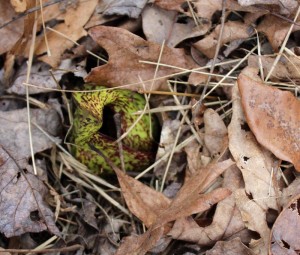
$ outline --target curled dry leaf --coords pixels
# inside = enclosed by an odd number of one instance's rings
[[[241,22],[237,22],[229,21],[224,24],[223,32],[221,40],[221,46],[225,44],[226,43],[239,39],[245,39],[252,35],[254,31],[252,27],[248,25]],[[215,54],[216,47],[218,42],[219,34],[220,36],[221,25],[218,25],[211,34],[210,34],[203,39],[193,44],[196,49],[197,49],[204,54],[209,58],[213,58]]]
[[[300,234],[299,236],[300,230],[300,196],[299,194],[293,198],[290,202],[283,210],[278,217],[272,228],[271,234],[270,247],[270,254],[274,255],[289,254],[299,254],[300,246]]]
[[[214,216],[213,221],[210,225],[203,227],[199,226],[192,218],[181,218],[176,221],[172,229],[168,234],[174,239],[185,240],[185,241],[198,243],[200,245],[208,246],[212,244],[221,239],[228,238],[239,232],[245,228],[245,226],[238,212],[235,207],[235,198],[233,193],[232,195],[219,202]],[[224,178],[223,187],[229,189],[233,192],[237,189],[242,187],[242,177],[238,168],[233,165],[224,172]]]
[[[271,15],[267,15],[257,27],[257,31],[264,33],[267,37],[272,47],[275,52],[278,52],[291,26],[291,23],[283,20],[282,18]],[[293,26],[293,28],[292,32],[298,31],[300,28],[297,24],[297,26]],[[299,22],[299,18],[298,21],[296,22]]]
[[[244,222],[248,229],[256,232],[260,235],[260,239],[252,240],[249,245],[250,249],[256,253],[254,254],[267,255],[268,247],[270,234],[270,230],[268,227],[266,220],[266,211],[254,200],[249,199],[244,189],[239,189],[234,192],[236,204],[242,216]]]
[[[272,72],[271,77],[270,75],[270,80],[274,81],[285,80],[300,79],[300,61],[299,57],[294,55],[290,56],[285,55],[281,57]],[[248,66],[251,67],[258,69],[260,65],[259,61],[261,61],[261,64],[263,68],[263,73],[265,78],[266,77],[270,71],[272,67],[275,60],[275,57],[265,56],[249,56],[248,61]]]
[[[287,15],[292,13],[297,7],[298,6],[298,2],[295,0],[254,0],[238,0],[238,3],[243,6],[260,5],[271,5],[273,8],[275,4],[280,9],[280,13],[283,14]]]
[[[178,24],[177,19],[178,15],[176,11],[170,11],[162,9],[155,5],[153,6],[148,6],[143,10],[142,17],[143,31],[149,41],[156,42],[162,44],[165,40],[166,45],[170,47],[174,47],[182,41],[186,39],[194,37],[203,35],[207,32],[211,25],[207,21],[207,23],[196,26],[194,20],[190,17],[185,24],[179,23]]]
[[[186,181],[175,197],[170,204],[168,208],[161,213],[156,223],[160,225],[168,222],[173,221],[179,218],[184,217],[207,210],[214,204],[228,197],[231,193],[229,189],[223,188],[216,189],[211,192],[206,194],[201,194],[208,189],[218,176],[222,174],[225,170],[234,164],[234,163],[231,159],[220,162],[211,164],[205,167],[205,170],[199,171],[193,176]]]
[[[128,237],[120,247],[117,253],[119,255],[124,254],[144,254],[152,248],[153,248],[158,240],[162,236],[165,224],[180,218],[184,217],[207,210],[214,204],[229,196],[231,192],[228,189],[220,188],[206,194],[202,194],[220,174],[233,164],[233,160],[228,160],[213,164],[206,167],[207,171],[205,176],[197,174],[191,178],[185,183],[171,203],[168,203],[166,199],[161,199],[162,195],[147,188],[144,190],[152,192],[150,196],[152,202],[142,206],[144,211],[142,214],[150,213],[152,220],[144,220],[150,225],[148,231],[138,237]],[[139,210],[138,206],[143,202],[140,196],[137,196],[132,188],[133,180],[130,179],[123,173],[118,168],[114,167],[114,171],[118,174],[118,178],[122,177],[124,183],[121,186],[123,192],[123,188],[129,194],[128,196],[124,195],[126,202],[129,197],[130,207],[132,208],[137,207],[133,210],[135,211]],[[138,181],[134,180],[138,193],[141,188],[145,188],[145,186],[141,184],[137,184]],[[155,212],[159,212],[158,215],[150,211],[152,205]],[[156,196],[158,199],[159,203],[154,202]]]
[[[294,194],[300,194],[300,180],[299,175],[297,178],[284,189],[283,189],[281,198],[280,199],[280,203],[282,207],[282,208],[287,206],[287,205],[291,200],[292,197],[296,195]]]
[[[147,41],[138,36],[133,34],[126,30],[115,27],[98,26],[91,29],[89,33],[96,42],[108,52],[109,60],[107,64],[92,69],[92,70],[86,78],[86,82],[95,83],[110,87],[114,87],[132,84],[125,87],[134,90],[142,88],[145,84],[147,90],[158,90],[167,88],[166,83],[167,78],[165,76],[174,74],[181,71],[177,67],[187,69],[195,67],[193,60],[185,54],[183,49],[172,49],[166,46],[162,50],[161,45],[156,43]],[[160,63],[175,66],[174,68],[160,66],[155,76],[156,64],[158,61],[161,50],[162,52]],[[155,64],[150,64],[142,63],[139,61],[149,61]],[[152,81],[155,78],[158,80]]]
[[[204,139],[205,145],[210,153],[211,157],[214,159],[219,157],[224,153],[228,146],[228,140],[227,129],[223,121],[217,112],[216,112],[212,109],[207,109],[204,113],[204,124],[205,130]]]
[[[270,86],[265,85],[261,82],[256,74],[256,69],[250,68],[245,68],[238,78],[238,84],[241,95],[242,103],[248,125],[253,132],[258,142],[275,154],[280,159],[293,163],[297,171],[300,171],[300,102],[292,93],[280,90]]]
[[[142,255],[146,254],[149,250],[153,248],[163,234],[164,227],[158,227],[154,229],[150,229],[143,234],[139,236],[133,236],[125,237],[120,246],[115,254],[116,255]]]
[[[228,128],[229,140],[229,148],[231,153],[243,175],[246,193],[252,196],[255,201],[265,210],[272,208],[278,211],[276,199],[274,197],[278,197],[278,192],[274,187],[274,185],[270,186],[272,179],[272,169],[277,167],[278,162],[270,152],[258,144],[254,136],[248,126],[243,112],[237,85],[235,85],[232,92],[233,106],[233,112],[231,122]]]
[[[39,232],[47,230],[56,235],[61,235],[55,224],[54,219],[54,215],[44,200],[48,190],[42,181],[37,176],[32,173],[32,169],[28,164],[25,168],[24,162],[21,167],[17,160],[7,153],[3,146],[0,146],[0,170],[1,174],[0,185],[0,198],[1,196],[0,211],[1,215],[0,222],[0,232],[4,234],[7,237],[18,236],[28,232]]]

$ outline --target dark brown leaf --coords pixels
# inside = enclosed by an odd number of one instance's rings
[[[95,83],[110,87],[115,87],[119,86],[130,85],[125,87],[134,90],[143,88],[143,82],[146,86],[146,90],[151,90],[166,89],[166,75],[171,75],[181,71],[177,67],[187,69],[195,67],[195,65],[191,58],[185,54],[183,49],[175,49],[165,46],[163,49],[160,63],[175,66],[174,68],[160,66],[155,77],[156,65],[142,63],[139,61],[149,61],[155,63],[159,62],[158,61],[161,50],[161,45],[153,42],[146,41],[140,37],[129,32],[129,31],[115,27],[98,26],[93,28],[89,32],[90,36],[102,47],[108,52],[109,60],[107,64],[92,69],[92,70],[86,78],[86,82]],[[152,81],[149,80],[156,78],[152,86]]]

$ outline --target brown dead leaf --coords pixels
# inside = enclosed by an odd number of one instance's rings
[[[159,78],[165,76],[173,74],[179,71],[177,68],[159,67],[156,77],[155,74],[156,65],[151,65],[139,62],[141,61],[148,61],[157,63],[161,49],[161,45],[153,42],[149,42],[123,29],[115,27],[98,26],[91,29],[89,33],[96,42],[108,52],[109,60],[107,64],[92,69],[92,70],[84,81],[99,84],[110,87],[113,87],[132,84],[129,88],[135,90],[143,87],[141,81],[142,79],[148,91],[153,81],[146,81],[155,78],[158,78],[153,84],[152,90],[166,89],[166,78]],[[160,63],[171,65],[178,67],[189,69],[194,67],[195,65],[191,58],[186,55],[185,54],[183,49],[172,49],[165,46],[163,50]]]
[[[17,13],[18,12],[22,12],[26,11],[27,6],[27,2],[22,0],[10,0],[11,4]]]
[[[222,9],[222,0],[197,0],[197,1],[190,2],[198,16],[199,17],[210,21],[213,15],[216,11],[221,11]],[[192,16],[190,9],[187,4],[185,0],[178,0],[174,1],[164,0],[155,0],[155,4],[162,8],[169,10],[173,10],[184,13],[187,15]],[[237,11],[244,11],[253,12],[257,11],[257,8],[253,7],[244,7],[238,4],[237,1],[232,0],[228,0],[225,2],[225,6],[226,10]]]
[[[270,5],[271,7],[277,6],[280,10],[280,14],[288,15],[295,11],[298,5],[298,2],[295,0],[253,0],[238,0],[238,3],[242,6],[249,7],[247,6],[256,5],[266,5],[266,6]]]
[[[24,50],[28,42],[30,44],[29,42],[32,35],[33,26],[35,21],[35,13],[30,13],[24,17],[24,29],[21,31],[23,32],[22,35],[17,42],[16,42],[11,50],[11,53],[14,54],[18,55],[22,55],[24,54]],[[26,0],[26,6],[27,10],[35,7],[36,5],[36,1],[32,0]]]
[[[270,86],[265,85],[261,82],[256,74],[256,69],[245,68],[238,78],[238,84],[241,94],[243,108],[245,113],[248,125],[253,132],[258,142],[267,148],[279,158],[293,163],[297,171],[300,171],[300,134],[299,130],[300,124],[300,103],[298,99],[289,92],[280,90]]]
[[[207,109],[204,113],[204,124],[205,130],[204,139],[205,145],[210,153],[211,157],[214,159],[218,158],[224,153],[228,146],[228,141],[227,128],[224,123],[219,114],[212,109]]]
[[[0,149],[0,170],[1,174],[0,185],[0,194],[1,198],[0,209],[1,216],[0,221],[0,232],[4,234],[7,237],[18,236],[28,232],[39,232],[47,230],[56,235],[61,235],[55,224],[54,219],[54,214],[46,204],[44,200],[48,190],[42,181],[37,176],[32,173],[32,168],[24,163],[20,166],[17,160],[7,153],[7,152],[1,144]]]
[[[121,171],[116,171],[115,169],[120,185],[121,189],[127,205],[130,211],[138,218],[149,228],[155,221],[159,215],[161,211],[167,208],[171,201],[161,193],[151,188],[137,180],[127,175]]]
[[[267,15],[257,27],[257,31],[264,33],[267,37],[272,47],[275,52],[278,52],[291,26],[291,23],[283,20],[282,18],[271,15]],[[292,32],[298,31],[300,28],[299,26],[294,26]],[[299,18],[298,21],[299,23]]]
[[[215,246],[211,249],[206,252],[206,255],[232,255],[236,254],[241,255],[255,255],[255,253],[253,252],[246,246],[241,242],[240,238],[236,238],[229,241],[221,241],[217,242]]]
[[[300,196],[299,194],[293,198],[290,202],[282,211],[276,220],[272,228],[271,234],[270,247],[270,254],[274,255],[289,254],[299,254],[300,248],[300,234],[299,236],[300,230]]]
[[[297,178],[284,189],[283,189],[281,198],[280,199],[280,203],[282,207],[282,208],[287,206],[287,205],[291,200],[291,198],[297,194],[300,194],[300,179],[298,176]]]
[[[242,108],[237,85],[235,85],[232,92],[233,106],[233,112],[231,122],[228,128],[229,140],[229,148],[231,153],[243,175],[246,193],[253,197],[254,200],[265,210],[271,208],[278,210],[277,202],[275,198],[280,195],[273,185],[269,186],[272,181],[272,169],[276,169],[278,162],[270,152],[258,144],[254,136],[247,125],[245,117]],[[280,177],[275,174],[276,178]]]
[[[148,230],[143,234],[139,236],[130,236],[125,238],[122,241],[121,245],[115,254],[116,255],[142,255],[146,254],[149,250],[153,248],[157,242],[161,237],[163,233],[164,228],[163,227],[159,227],[157,228]]]
[[[191,176],[198,172],[198,170],[202,168],[203,166],[207,165],[207,162],[202,160],[204,156],[203,155],[201,151],[202,144],[201,146],[198,141],[195,140],[191,142],[186,146],[184,148],[185,154],[186,152],[188,168],[186,170],[186,176]],[[209,157],[205,157],[206,160]]]
[[[298,56],[289,56],[287,57],[287,55],[281,57],[272,72],[272,76],[271,74],[270,79],[272,81],[287,80],[300,79],[300,60]],[[251,67],[258,69],[260,65],[259,61],[261,61],[261,64],[263,68],[264,76],[265,77],[267,76],[271,69],[275,60],[275,57],[265,56],[249,56],[248,61],[248,66]]]
[[[185,217],[209,209],[214,204],[229,196],[231,192],[227,189],[220,188],[212,191],[206,194],[202,194],[220,174],[233,164],[233,160],[228,160],[218,163],[212,164],[207,167],[206,176],[201,176],[196,174],[195,178],[190,178],[184,185],[170,204],[162,210],[159,209],[166,204],[166,200],[159,199],[159,203],[153,203],[152,199],[149,205],[150,206],[154,205],[154,210],[158,210],[160,214],[150,213],[153,216],[151,220],[144,219],[150,226],[147,232],[137,238],[129,237],[118,250],[117,254],[144,254],[154,246],[163,233],[164,225],[179,218]],[[132,189],[130,185],[134,184],[137,188],[138,192],[142,188],[146,187],[140,184],[137,184],[138,181],[129,178],[106,157],[100,151],[96,150],[111,166],[122,182],[121,187],[125,192],[129,192],[129,196],[124,195],[126,202],[129,197],[129,205],[135,212],[139,210],[138,206],[142,206],[141,197],[135,195],[131,190]],[[151,191],[149,187],[148,193],[150,191],[153,198],[162,196],[159,193]],[[145,208],[141,214],[143,218],[144,213],[149,213],[149,208],[143,207]]]
[[[61,56],[65,50],[70,48],[74,45],[72,41],[76,41],[87,34],[83,27],[87,22],[91,16],[97,4],[98,0],[91,0],[87,1],[83,0],[80,0],[75,8],[68,8],[63,17],[64,22],[57,25],[52,28],[61,33],[67,37],[65,38],[58,34],[51,31],[47,31],[47,36],[49,47],[51,52],[51,56],[46,55],[39,58],[42,61],[48,64],[53,67],[57,67],[61,60]],[[43,54],[47,51],[44,34],[37,38],[36,45],[36,49],[35,53],[38,55]],[[45,8],[45,15],[50,15],[49,13],[51,9]],[[58,11],[53,13],[57,15],[61,13]],[[71,40],[65,39],[67,38]]]
[[[248,38],[252,35],[254,31],[252,27],[248,25],[241,22],[240,22],[229,21],[224,24],[223,32],[221,40],[221,46],[225,44],[226,43],[239,39],[244,39]],[[213,58],[215,54],[216,47],[217,45],[221,27],[221,25],[218,25],[213,31],[212,33],[207,36],[203,39],[192,45],[209,58]]]
[[[24,19],[18,19],[20,20],[16,20],[12,23],[0,29],[0,55],[10,50],[15,44],[22,35],[23,31],[24,21]],[[9,1],[0,1],[0,23],[1,25],[13,19],[16,14]]]
[[[185,24],[179,23],[177,22],[178,14],[176,11],[170,11],[162,9],[155,5],[153,6],[147,6],[143,11],[142,15],[143,31],[147,38],[147,40],[161,44],[165,41],[167,46],[174,47],[182,41],[186,39],[206,34],[211,25],[208,22],[197,26],[192,18],[189,18]]]
[[[248,229],[255,231],[260,235],[260,239],[256,240],[252,240],[252,242],[248,245],[255,254],[266,255],[268,254],[268,247],[270,235],[270,230],[268,227],[266,220],[266,211],[254,200],[249,199],[244,189],[240,189],[235,191],[235,197],[236,203],[240,211],[243,220]]]
[[[16,160],[25,159],[31,156],[31,152],[29,142],[27,114],[27,109],[20,109],[16,110],[4,112],[0,111],[0,144],[8,150]],[[51,109],[41,110],[43,109],[32,109],[31,114],[32,122],[36,123],[53,138],[53,140],[59,143],[61,139],[55,138],[59,133],[61,120],[60,120],[59,116],[55,110]],[[53,143],[50,139],[45,136],[39,129],[32,124],[31,128],[31,132],[33,144],[33,153],[39,152],[52,147]]]
[[[230,195],[231,193],[228,189],[224,188],[220,188],[206,194],[203,194],[207,189],[219,175],[232,165],[235,163],[231,160],[226,160],[221,162],[210,164],[205,167],[205,171],[200,171],[186,181],[175,197],[172,201],[168,208],[162,212],[157,220],[156,225],[162,225],[168,222],[197,213],[202,212],[207,210],[214,204],[222,200]]]
[[[190,242],[195,242],[201,245],[207,246],[211,245],[222,238],[223,239],[230,237],[235,234],[239,232],[245,228],[244,224],[240,216],[236,213],[234,213],[235,209],[235,198],[233,193],[232,195],[219,202],[214,216],[213,221],[209,226],[203,227],[199,226],[192,218],[183,218],[176,220],[176,221],[172,229],[168,234],[174,239],[184,240]],[[224,180],[223,187],[229,189],[233,192],[242,186],[242,178],[239,169],[233,165],[225,171],[224,176]]]

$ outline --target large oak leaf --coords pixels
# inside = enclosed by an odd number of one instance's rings
[[[140,37],[131,33],[127,30],[115,27],[99,26],[92,28],[89,32],[90,36],[102,47],[108,52],[109,60],[107,64],[92,69],[84,81],[99,84],[110,87],[129,85],[125,87],[133,90],[143,88],[143,84],[147,85],[147,90],[167,89],[167,85],[166,81],[168,76],[183,71],[182,69],[190,69],[196,66],[190,57],[185,54],[183,49],[175,49],[164,46],[162,50],[162,45],[152,42],[146,41]],[[173,67],[159,66],[156,73],[157,61],[160,63],[175,66]],[[149,64],[143,63],[140,61],[149,61],[155,64]]]

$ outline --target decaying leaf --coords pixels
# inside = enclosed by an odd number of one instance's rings
[[[108,52],[109,60],[107,64],[92,69],[92,70],[86,78],[86,82],[90,82],[99,84],[110,87],[114,87],[128,85],[132,86],[125,88],[136,89],[143,88],[142,80],[148,90],[152,89],[153,90],[166,89],[166,75],[171,75],[179,71],[176,67],[188,69],[193,68],[195,65],[190,57],[185,54],[183,49],[172,49],[165,46],[162,50],[160,45],[156,43],[146,41],[140,37],[131,33],[126,30],[115,27],[98,26],[91,29],[89,33],[96,42]],[[156,64],[158,61],[161,49],[162,51],[163,49],[160,63],[175,66],[174,68],[160,66],[155,77]],[[142,63],[139,61],[149,61],[155,63],[153,65]],[[147,81],[156,78],[158,79],[154,81]]]
[[[210,23],[209,22],[197,26],[192,18],[188,18],[185,24],[179,23],[177,21],[178,17],[178,13],[175,11],[170,11],[162,9],[154,5],[155,6],[147,6],[143,11],[142,16],[143,26],[143,30],[148,40],[154,42],[162,44],[165,40],[166,45],[170,47],[174,47],[182,41],[186,39],[194,37],[203,35],[207,32],[210,27]]]
[[[104,11],[105,16],[106,15],[126,15],[130,17],[131,18],[138,18],[143,9],[147,2],[147,0],[116,0],[114,1],[106,1],[106,7]]]
[[[61,60],[61,56],[65,50],[70,48],[73,46],[73,42],[88,34],[83,27],[87,22],[93,13],[98,1],[96,0],[88,0],[90,1],[79,0],[77,6],[68,8],[64,15],[60,16],[61,12],[55,4],[50,8],[45,8],[44,15],[47,16],[47,21],[51,16],[56,15],[57,20],[63,20],[63,22],[59,22],[53,29],[64,35],[64,37],[56,33],[51,31],[47,31],[47,36],[49,47],[51,52],[51,56],[44,55],[38,59],[48,64],[53,67],[57,67]],[[37,38],[36,47],[36,55],[44,54],[47,50],[47,45],[45,41],[45,37],[43,34]]]
[[[8,150],[16,160],[23,159],[27,158],[31,156],[31,152],[29,142],[29,137],[27,117],[27,109],[19,109],[21,110],[16,110],[4,112],[0,112],[0,144]],[[38,124],[46,132],[58,143],[60,142],[60,139],[54,137],[58,135],[60,128],[60,120],[58,115],[56,111],[52,109],[48,109],[44,110],[40,109],[32,109],[31,114],[32,122]],[[34,153],[42,151],[52,147],[53,143],[45,134],[32,124],[31,128],[31,132],[33,144],[33,151]],[[14,142],[12,142],[12,138],[14,138]]]
[[[12,23],[0,29],[0,55],[1,55],[11,49],[21,36],[22,36],[24,21],[23,19],[18,19],[20,20],[16,20]],[[11,21],[16,14],[9,1],[0,1],[0,23],[1,25],[7,22]]]
[[[289,254],[299,254],[300,246],[300,237],[299,233],[300,231],[300,196],[299,194],[293,198],[290,202],[283,210],[278,217],[272,228],[270,244],[270,254],[274,255]]]
[[[143,234],[139,236],[131,236],[124,238],[124,239],[121,245],[115,254],[116,255],[143,255],[147,253],[150,249],[152,249],[163,234],[164,227],[158,227],[157,228],[148,230]]]
[[[127,205],[130,211],[144,223],[149,228],[155,221],[161,212],[163,210],[167,208],[171,201],[161,193],[151,188],[137,180],[127,175],[121,171],[116,171],[121,189]]]
[[[278,210],[276,199],[273,197],[278,197],[278,192],[273,185],[269,186],[272,181],[272,171],[277,168],[278,162],[274,156],[267,150],[258,144],[254,136],[248,126],[242,109],[237,84],[233,89],[233,112],[231,122],[228,128],[229,138],[229,147],[230,151],[242,173],[245,183],[245,189],[246,193],[253,197],[256,203],[266,210],[272,208]]]
[[[204,176],[197,174],[191,178],[185,183],[176,196],[167,207],[160,211],[158,215],[152,214],[155,221],[151,220],[151,221],[145,220],[152,225],[150,225],[148,231],[138,238],[130,237],[124,242],[118,250],[118,255],[125,254],[145,254],[149,249],[153,248],[157,241],[162,236],[163,226],[169,222],[184,217],[207,210],[214,204],[229,196],[231,192],[227,189],[220,188],[206,194],[203,193],[221,173],[234,163],[230,159],[219,163],[212,164],[206,167],[206,175]],[[129,179],[127,178],[121,181],[127,184],[122,187],[122,191],[125,186],[126,191],[126,192],[130,191],[131,195],[125,196],[125,199],[130,198],[129,203],[133,205],[131,208],[135,207],[134,212],[140,209],[137,207],[142,199],[140,197],[133,194],[134,190],[127,182]],[[147,205],[149,209],[144,210],[144,205],[143,208],[144,212],[141,214],[147,213],[151,206],[153,204],[155,212],[161,206],[167,203],[159,198],[158,201],[163,201],[158,203],[153,203],[153,199],[155,195],[159,197],[158,193],[151,191],[151,203]],[[114,167],[115,172],[119,175],[125,175],[118,168]],[[139,190],[143,185],[139,184],[137,186]],[[130,253],[127,252],[130,248]],[[133,201],[134,198],[137,201]]]
[[[290,14],[297,8],[298,4],[296,0],[255,0],[238,0],[238,2],[240,5],[248,7],[248,6],[255,5],[267,5],[265,6],[272,5],[270,6],[278,5],[276,6],[280,9],[280,13],[283,14],[287,15]]]
[[[167,119],[164,120],[160,136],[160,145],[157,150],[156,155],[156,161],[164,157],[165,154],[171,152],[173,148],[175,139],[179,128],[181,124],[179,120],[171,120]],[[168,172],[167,179],[168,180],[172,179],[179,171],[184,169],[186,163],[184,154],[183,149],[179,151],[175,151],[172,158]],[[166,171],[166,167],[168,163],[169,157],[161,160],[161,162],[154,168],[154,172],[156,176],[162,177]]]
[[[17,236],[29,232],[40,232],[46,230],[57,235],[61,235],[55,224],[54,219],[54,214],[46,204],[44,200],[48,190],[42,181],[37,176],[32,173],[32,169],[28,164],[25,168],[25,164],[19,165],[17,160],[7,153],[2,144],[0,147],[0,170],[1,174],[0,185],[0,198],[1,196],[0,211],[1,215],[0,222],[0,232],[4,234],[7,237]]]
[[[219,157],[224,153],[228,146],[228,140],[227,129],[223,121],[217,112],[216,112],[212,109],[207,109],[204,113],[204,124],[205,130],[204,139],[205,145],[210,153],[211,157],[214,159]]]
[[[56,81],[53,78],[50,73],[50,66],[42,62],[38,62],[32,65],[31,69],[31,73],[29,77],[29,83],[38,86],[34,87],[29,86],[28,88],[29,94],[35,94],[44,92],[49,90],[43,90],[43,88],[49,89],[53,88],[54,90],[59,85],[55,82],[59,81],[64,73],[60,70],[75,70],[75,66],[71,59],[62,61],[60,65],[58,71],[52,71],[53,75]],[[10,93],[14,93],[20,95],[26,95],[26,87],[23,83],[26,79],[27,71],[27,67],[28,69],[27,63],[24,63],[15,75],[14,80],[11,87],[7,91]],[[82,77],[86,75],[86,71],[81,67],[81,71],[77,65],[75,74],[77,78],[80,76]]]
[[[271,15],[267,15],[257,27],[257,31],[264,33],[267,37],[272,47],[275,52],[278,52],[291,26],[291,23],[283,20],[284,19]],[[299,26],[294,26],[292,32],[298,31],[300,29]],[[298,21],[296,22],[299,22],[299,18]]]
[[[210,20],[215,12],[223,10],[222,9],[222,0],[198,0],[190,3],[194,10],[197,14],[198,17],[208,20]],[[191,11],[191,7],[190,9],[188,4],[187,6],[186,0],[178,0],[174,1],[164,0],[155,0],[155,4],[161,7],[162,8],[169,10],[175,10],[179,12],[185,13],[187,15],[192,16]],[[238,11],[246,11],[253,12],[257,11],[257,8],[246,6],[248,7],[244,7],[238,4],[237,1],[233,0],[228,0],[226,1],[225,2],[225,7],[227,10]]]
[[[290,80],[295,79],[300,79],[300,61],[299,57],[294,55],[290,56],[285,55],[281,57],[272,72],[270,79],[272,81]],[[249,56],[248,61],[248,66],[251,67],[258,69],[260,65],[260,60],[263,70],[264,77],[266,77],[270,71],[272,67],[275,60],[275,55],[274,57],[268,56]]]
[[[223,44],[239,39],[244,39],[248,38],[253,34],[254,30],[249,25],[239,22],[238,22],[229,21],[224,24],[223,32],[221,40],[221,45],[225,45]],[[193,44],[196,49],[197,49],[204,54],[209,58],[213,58],[215,54],[216,47],[218,42],[219,34],[220,36],[221,25],[218,25],[211,34],[210,34],[203,39]]]
[[[238,233],[245,228],[245,226],[239,214],[239,212],[235,213],[235,198],[233,193],[232,195],[219,202],[214,216],[213,221],[210,225],[203,227],[199,226],[192,218],[181,218],[176,221],[172,229],[168,234],[174,239],[185,240],[185,241],[198,243],[200,245],[207,246],[212,244],[221,239],[220,238],[224,239],[229,238],[236,233]],[[242,178],[239,170],[236,166],[232,166],[224,172],[224,182],[223,187],[229,189],[233,192],[237,189],[242,188]]]
[[[274,169],[274,180],[278,180],[279,176],[276,170],[278,166],[278,162],[270,152],[258,144],[247,124],[242,108],[237,85],[235,85],[233,89],[233,93],[232,97],[233,101],[233,113],[231,122],[228,128],[229,138],[229,148],[243,175],[246,188],[235,191],[235,196],[236,202],[247,228],[260,234],[261,238],[250,243],[250,247],[259,254],[267,254],[267,247],[269,240],[269,233],[270,231],[266,222],[266,215],[268,208],[279,210],[276,197],[280,197],[280,193],[274,185],[272,177],[273,173],[272,172]]]
[[[244,255],[255,255],[250,249],[241,242],[240,238],[236,238],[229,241],[221,241],[217,242],[215,246],[211,249],[206,252],[206,255],[231,255],[235,254]]]
[[[253,132],[258,142],[275,154],[280,159],[293,163],[297,171],[300,171],[300,101],[289,92],[280,90],[270,86],[265,85],[261,82],[256,74],[256,69],[245,68],[238,78],[238,84],[241,95],[242,103],[248,125]]]
[[[237,206],[240,211],[243,220],[248,229],[256,232],[260,235],[260,239],[254,240],[250,242],[249,246],[253,252],[257,254],[264,255],[268,255],[268,247],[270,235],[270,230],[267,224],[266,219],[266,211],[254,200],[249,199],[244,189],[240,189],[235,191],[235,198]]]

